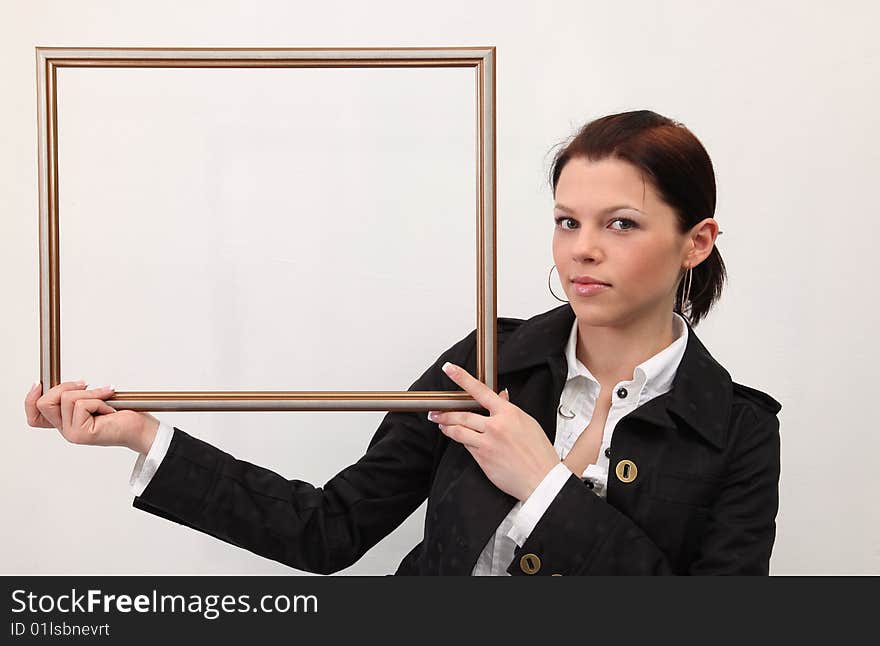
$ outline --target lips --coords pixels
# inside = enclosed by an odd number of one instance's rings
[[[597,284],[606,285],[610,286],[610,284],[591,276],[579,276],[572,279],[572,282],[578,284]]]

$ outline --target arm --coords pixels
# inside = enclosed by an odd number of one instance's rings
[[[165,457],[141,494],[134,499],[133,506],[205,533],[299,570],[327,574],[346,568],[397,527],[426,499],[446,439],[422,412],[387,412],[370,442],[364,456],[319,487],[300,480],[286,478],[260,466],[243,461],[175,427]],[[409,389],[418,391],[455,390],[455,385],[440,368],[446,361],[475,362],[475,331],[446,351]]]
[[[516,554],[507,571],[512,575],[524,575],[519,566],[519,556],[528,553],[540,554],[543,574],[557,573],[583,575],[665,575],[682,574],[701,575],[720,574],[743,575],[765,575],[769,573],[769,561],[775,537],[775,519],[778,509],[778,483],[780,471],[779,419],[774,415],[755,416],[753,423],[735,447],[723,485],[708,518],[699,551],[685,572],[674,571],[669,559],[658,547],[631,519],[597,496],[572,473]]]

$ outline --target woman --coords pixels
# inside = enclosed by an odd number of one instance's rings
[[[140,453],[131,480],[135,506],[301,570],[331,574],[350,565],[403,522],[427,498],[424,539],[401,561],[396,574],[767,574],[775,536],[780,454],[778,402],[767,394],[733,382],[692,331],[719,297],[726,270],[716,246],[714,173],[707,151],[684,126],[647,110],[606,116],[587,124],[556,156],[551,173],[554,207],[553,257],[569,303],[526,320],[498,318],[498,395],[475,379],[476,330],[445,351],[409,390],[451,390],[458,386],[472,395],[489,414],[456,411],[442,413],[388,412],[363,457],[318,488],[242,461],[147,414],[114,410],[105,403],[112,390],[83,390],[84,383],[62,383],[41,396],[36,387],[24,401],[30,426],[55,426],[73,443],[129,446]]]

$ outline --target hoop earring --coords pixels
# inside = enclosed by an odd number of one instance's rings
[[[685,307],[689,311],[685,314],[690,320],[693,308],[693,304],[690,300],[690,296],[692,283],[693,271],[692,267],[689,266],[682,280],[682,287],[686,286],[683,292],[680,308],[683,314],[685,313]]]
[[[567,303],[571,302],[568,300],[562,299],[557,296],[553,291],[550,282],[550,278],[552,275],[553,269],[556,268],[555,263],[551,268],[548,277],[548,288],[553,296],[558,300]]]

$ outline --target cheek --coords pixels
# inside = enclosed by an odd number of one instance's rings
[[[656,255],[650,247],[634,250],[629,254],[629,268],[633,273],[637,273],[641,275],[647,275],[656,273],[659,263],[660,258]]]
[[[670,276],[674,275],[674,268],[668,267],[672,251],[662,249],[658,249],[657,245],[646,244],[626,250],[626,262],[622,264],[621,269],[627,279],[627,283],[640,291],[644,289],[652,291],[659,285],[664,285],[671,280]]]
[[[557,234],[554,234],[552,241],[552,255],[555,263],[564,262],[564,257],[563,251],[564,245]]]
[[[627,269],[632,279],[631,283],[649,291],[654,291],[659,288],[665,289],[671,281],[675,280],[676,266],[669,263],[672,256],[672,251],[658,251],[656,247],[647,247],[632,257]]]

